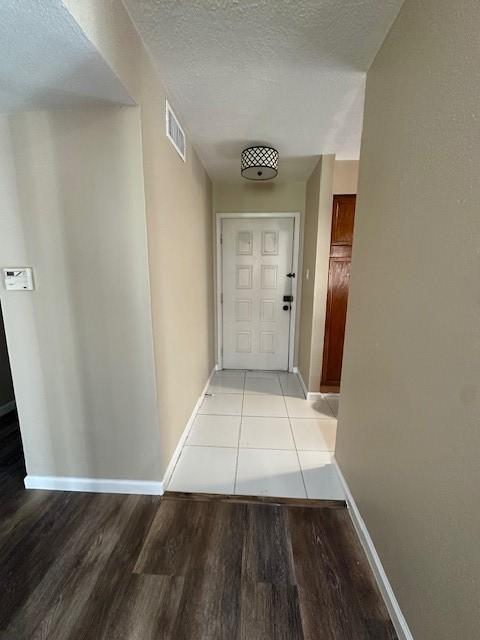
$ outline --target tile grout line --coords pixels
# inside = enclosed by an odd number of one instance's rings
[[[306,498],[309,499],[309,498],[304,477],[303,472],[301,465],[297,447],[295,438],[287,405],[285,398],[285,395],[282,395],[284,402],[290,429],[295,448],[296,455],[299,466],[300,471],[305,493]],[[283,387],[282,390],[283,392]]]
[[[290,416],[286,400],[289,396],[288,391],[288,379],[284,387],[279,372],[275,373],[276,380],[279,385],[281,394],[247,393],[247,370],[243,371],[243,387],[241,392],[236,394],[228,393],[218,393],[212,395],[229,395],[242,396],[241,408],[239,414],[222,413],[200,413],[200,409],[195,415],[195,419],[199,416],[235,417],[240,419],[238,436],[236,446],[230,446],[199,444],[188,444],[188,436],[182,448],[182,453],[186,447],[202,447],[216,449],[237,449],[236,453],[233,494],[237,496],[239,458],[243,421],[244,417],[250,418],[281,419],[287,418],[294,447],[294,449],[287,448],[265,447],[243,447],[247,450],[272,451],[295,451],[304,489],[304,493],[307,499],[310,499],[307,490],[305,479],[300,460],[298,447],[295,437],[292,424],[292,416]],[[276,397],[282,397],[285,410],[285,414],[277,416],[271,415],[248,416],[244,414],[246,396],[261,397],[269,396]],[[327,399],[327,405],[333,415],[333,410]],[[319,419],[320,415],[316,418],[309,418],[312,420]],[[180,455],[175,466],[177,467],[180,457]],[[321,416],[328,420],[329,416]],[[321,451],[316,449],[312,449],[312,451]],[[193,428],[192,424],[189,434]],[[335,420],[335,415],[331,417]],[[298,380],[297,376],[294,377]]]
[[[237,443],[237,452],[235,470],[234,480],[233,495],[236,495],[236,491],[238,471],[238,466],[240,443],[242,429],[243,411],[245,395],[246,375],[246,371],[244,371],[244,376],[242,400],[242,404],[240,416],[240,422],[238,438]]]
[[[337,408],[337,414],[335,414],[334,410],[332,406],[333,405],[330,405],[328,398],[324,396],[323,398],[327,403],[328,406],[332,413],[334,417],[338,420],[338,405]]]
[[[201,448],[224,449],[236,449],[238,448],[252,450],[275,451],[289,451],[294,452],[297,450],[294,448],[280,448],[272,446],[267,447],[255,446],[246,446],[238,447],[237,445],[233,446],[223,445],[191,444],[184,446],[191,448]],[[329,450],[319,449],[301,449],[297,451],[324,453],[333,455],[333,452]]]
[[[279,415],[254,415],[246,414],[242,417],[265,418],[273,418],[277,419],[282,418],[287,418],[289,417],[293,419],[299,420],[316,421],[320,421],[335,420],[335,417],[329,417],[331,416],[323,417],[305,417],[299,416]],[[239,415],[225,414],[198,414],[201,415],[221,415],[227,417],[239,417]]]
[[[309,497],[303,472],[302,466],[300,461],[299,452],[296,442],[292,427],[290,417],[289,419],[290,429],[291,429],[293,440],[294,440],[295,450],[299,466],[303,484],[305,491],[305,493],[308,500],[310,498]]]
[[[183,453],[186,446],[203,446],[201,445],[188,445],[188,438],[193,429],[196,418],[200,415],[210,415],[208,414],[200,414],[200,409],[207,394],[208,388],[204,395],[203,400],[199,408],[196,413],[182,447],[179,455],[175,463],[174,467],[170,476],[168,484],[166,488],[168,489],[181,458]],[[243,373],[244,383],[245,387],[245,370]],[[215,373],[210,382],[212,385],[215,375]],[[243,398],[242,400],[242,410],[243,408]],[[209,414],[212,415],[218,415],[216,414]],[[238,453],[237,458],[238,460]]]
[[[267,450],[276,451],[289,451],[308,452],[325,453],[330,455],[334,455],[334,451],[330,449],[304,448],[281,448],[273,446],[242,446],[234,445],[214,444],[216,445],[208,444],[187,444],[183,447],[194,448],[202,448],[225,449],[238,449],[236,448],[247,449]],[[286,417],[281,419],[287,419]]]

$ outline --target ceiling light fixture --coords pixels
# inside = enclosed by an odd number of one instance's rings
[[[251,180],[268,180],[276,177],[278,173],[278,164],[279,154],[277,150],[271,147],[265,146],[252,146],[243,150],[241,156],[241,173],[244,178]]]

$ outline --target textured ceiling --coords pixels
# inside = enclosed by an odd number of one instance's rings
[[[0,9],[0,112],[6,112],[26,109],[75,107],[104,102],[129,104],[133,103],[123,86],[99,53],[89,41],[71,15],[59,0],[1,0]]]
[[[336,153],[340,159],[354,159],[358,157],[362,124],[365,74],[404,0],[124,0],[130,14],[163,76],[177,113],[185,126],[211,177],[215,180],[236,180],[239,175],[239,154],[244,145],[259,142],[269,143],[280,149],[280,178],[305,179],[312,168],[312,157],[324,153]]]

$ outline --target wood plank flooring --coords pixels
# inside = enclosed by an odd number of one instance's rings
[[[160,497],[89,494],[22,490],[12,474],[2,474],[0,515],[0,640],[393,640],[397,638],[342,502],[294,501],[173,494]]]
[[[18,421],[16,410],[11,412],[0,417],[0,491],[4,493],[8,490],[18,489],[23,487],[23,479],[25,475],[25,468],[23,454],[23,449]]]

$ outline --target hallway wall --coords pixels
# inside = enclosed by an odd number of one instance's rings
[[[480,230],[478,169],[480,162],[479,104],[480,6],[477,0],[407,0],[368,73],[361,165],[336,456],[355,498],[414,637],[423,640],[478,639],[480,600],[480,576],[478,487],[480,483],[480,341],[479,252]]]
[[[298,211],[303,215],[305,207],[305,192],[306,184],[302,181],[291,181],[255,182],[239,179],[239,183],[214,183],[214,206],[215,212],[227,213],[244,212],[260,212],[285,211],[294,212]]]
[[[165,92],[158,70],[154,67],[121,2],[66,0],[65,5],[135,100],[139,107],[32,112],[1,119],[0,179],[2,186],[0,255],[3,265],[33,265],[37,284],[36,292],[14,296],[2,292],[18,405],[28,473],[34,475],[150,480],[161,480],[214,363],[212,195],[210,180],[190,144],[185,164],[165,136]]]
[[[153,326],[154,332],[157,389],[160,421],[162,468],[166,468],[193,409],[214,366],[213,236],[212,213],[212,184],[193,148],[189,145],[187,149],[187,163],[183,162],[165,136],[164,123],[159,126],[159,105],[164,108],[166,96],[162,86],[156,79],[150,61],[145,57],[145,82],[142,97],[142,118],[143,152]]]
[[[185,164],[165,135],[165,100],[167,96],[160,71],[153,63],[121,2],[99,2],[95,0],[65,0],[66,6],[121,80],[140,106],[148,247],[151,307],[155,355],[155,374],[161,444],[160,467],[164,472],[214,364],[213,240],[212,221],[212,187],[211,182],[192,146],[188,143]],[[188,123],[183,121],[180,112],[176,111],[178,117],[188,136]],[[176,102],[168,95],[173,110]]]
[[[357,160],[336,160],[335,164],[333,182],[333,195],[356,194],[358,189],[359,161]]]
[[[33,112],[1,117],[0,176],[2,197],[0,203],[0,253],[2,265],[34,267],[35,291],[21,292],[0,289],[28,474],[32,475],[151,480],[161,480],[159,457],[160,447],[154,379],[153,343],[151,326],[139,108],[100,108]]]
[[[302,278],[302,292],[300,330],[299,371],[309,392],[319,392],[322,366],[328,281],[334,171],[335,155],[325,155],[320,158],[307,183],[306,192],[305,224]]]

